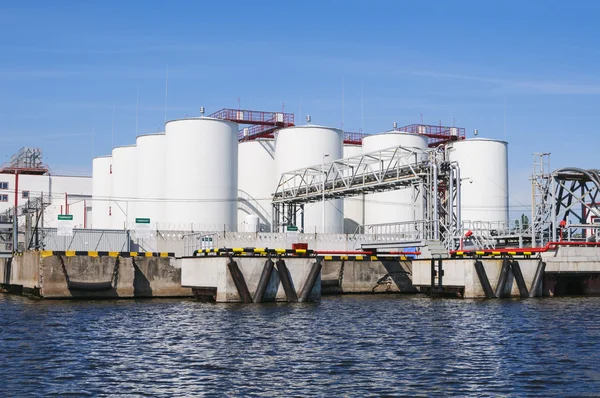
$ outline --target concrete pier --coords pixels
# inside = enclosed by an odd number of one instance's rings
[[[348,260],[323,261],[322,280],[323,294],[384,293],[415,293],[419,291],[412,284],[412,263],[408,260],[401,260],[397,258],[377,260],[353,260],[351,256]]]
[[[145,297],[192,297],[191,289],[181,288],[181,269],[178,260],[172,257],[141,253],[111,253],[99,254],[95,252],[49,252],[29,251],[9,259],[0,259],[0,284],[4,290],[12,293],[29,295],[45,298],[59,299],[74,298],[122,298]]]
[[[501,291],[500,297],[537,297],[541,296],[550,297],[558,295],[600,295],[600,247],[558,247],[557,249],[541,253],[536,256],[520,256],[510,257],[510,262],[516,262],[518,269],[513,266],[509,269],[504,287]],[[478,260],[483,266],[483,272],[494,292],[494,296],[498,298],[497,289],[504,259],[498,255],[489,255],[486,251],[485,255],[465,258],[456,258],[442,259],[443,279],[442,292],[438,291],[439,273],[437,267],[432,275],[431,259],[420,259],[414,260],[412,265],[413,275],[412,282],[421,292],[432,293],[432,281],[434,292],[454,294],[460,297],[469,298],[486,298],[486,291],[474,264]],[[534,278],[541,261],[546,264],[540,277],[542,282],[532,291]],[[515,270],[520,271],[525,286],[518,287],[518,271],[515,275]]]
[[[256,295],[261,279],[269,258],[261,256],[252,257],[240,256],[229,257],[223,256],[210,256],[208,257],[185,257],[181,259],[182,275],[181,283],[183,287],[190,288],[201,298],[212,298],[218,302],[241,302],[246,301],[240,293],[232,272],[231,262],[233,261],[241,273],[244,282],[254,302],[269,301],[299,301],[317,259],[313,257],[296,257],[272,258],[273,266],[260,299]],[[306,301],[317,301],[321,299],[321,276],[319,272],[313,286],[306,296]],[[285,278],[282,272],[286,272],[294,295],[290,291],[286,292],[284,284]],[[281,260],[286,264],[284,268],[277,262]]]

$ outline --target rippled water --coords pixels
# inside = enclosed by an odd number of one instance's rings
[[[287,396],[442,395],[576,396],[600,394],[600,298],[569,298],[479,301],[431,299],[413,296],[350,296],[328,297],[318,304],[227,305],[202,303],[190,300],[36,301],[19,297],[0,295],[0,392],[1,396],[40,395],[153,395],[174,396],[225,395],[233,396],[254,394]]]

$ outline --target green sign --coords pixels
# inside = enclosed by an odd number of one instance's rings
[[[72,221],[73,219],[73,215],[58,215],[58,220],[63,221]]]
[[[136,224],[150,224],[150,218],[136,218],[135,221]]]
[[[286,227],[286,229],[288,232],[296,232],[298,231],[298,227],[297,226],[289,225]]]

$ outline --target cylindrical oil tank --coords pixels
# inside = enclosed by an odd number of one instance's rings
[[[505,225],[508,221],[508,142],[482,138],[473,138],[465,140],[453,142],[446,147],[449,160],[458,162],[461,178],[461,220],[473,222],[488,222],[496,224]]]
[[[276,133],[275,142],[275,187],[279,184],[282,173],[312,166],[320,167],[324,163],[343,158],[343,132],[338,129],[313,125],[305,125],[286,128],[280,130]],[[343,199],[334,199],[325,202],[325,233],[343,233]],[[304,204],[304,233],[323,232],[323,202]],[[298,216],[296,223],[300,227],[300,220]],[[325,154],[329,155],[324,158]]]
[[[165,217],[170,229],[202,231],[237,231],[238,165],[238,125],[232,122],[202,117],[174,120],[166,123],[166,134]]]
[[[137,167],[137,149],[135,145],[115,147],[112,151],[112,187],[110,209],[111,227],[114,229],[121,229],[132,228],[134,221],[134,213],[135,201],[137,197],[137,185],[136,181]]]
[[[364,195],[357,196],[354,196],[343,199],[344,213],[344,233],[352,234],[356,231],[357,227],[364,224]],[[362,156],[362,145],[344,145],[343,150],[343,158]]]
[[[365,195],[365,224],[377,224],[407,222],[421,219],[420,208],[416,192],[412,187],[404,187],[393,191]],[[423,150],[427,149],[428,145],[427,137],[422,135],[396,131],[391,131],[385,133],[370,135],[363,138],[363,153],[366,154],[372,152],[400,146],[407,148],[417,148]],[[368,233],[367,229],[364,233]]]
[[[238,222],[245,222],[247,215],[254,215],[259,217],[259,225],[256,231],[263,232],[272,232],[272,194],[274,193],[276,185],[274,182],[274,152],[275,154],[274,140],[270,139],[258,139],[250,141],[240,142],[238,148]],[[244,231],[246,227],[237,230]]]
[[[149,218],[151,229],[160,229],[164,220],[164,203],[165,163],[165,145],[166,137],[164,133],[148,134],[138,136],[136,140],[137,154],[137,201],[135,205],[135,218]]]
[[[110,229],[111,227],[109,212],[112,187],[112,175],[111,171],[112,163],[112,158],[109,154],[108,156],[95,157],[92,162],[92,218],[91,227],[97,229]]]

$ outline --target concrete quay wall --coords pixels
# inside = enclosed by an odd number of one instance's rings
[[[323,261],[322,278],[323,294],[342,294],[365,293],[414,293],[419,291],[413,286],[412,279],[412,263],[409,261],[389,260],[375,261],[362,261],[342,260],[340,261]]]
[[[182,286],[192,288],[197,291],[204,292],[214,291],[214,297],[217,302],[242,302],[243,300],[236,286],[232,273],[228,265],[229,257],[190,257],[182,258],[182,277],[181,282]],[[239,269],[250,294],[255,298],[261,276],[268,260],[264,257],[241,257],[232,257]],[[300,297],[302,290],[307,282],[309,274],[316,260],[315,258],[284,258],[290,282],[297,297]],[[274,264],[273,269],[265,289],[264,294],[259,301],[291,301],[286,293],[278,265]],[[321,297],[321,278],[320,272],[308,297],[308,301],[318,301]],[[273,258],[272,262],[277,263],[278,259]]]
[[[443,287],[447,289],[453,289],[457,291],[462,291],[461,295],[465,298],[485,298],[485,293],[479,279],[474,265],[476,260],[471,258],[466,259],[443,259],[442,266],[444,274],[442,278]],[[413,284],[421,290],[431,287],[431,259],[413,260]],[[497,259],[479,259],[482,263],[491,286],[494,290],[497,285],[503,261],[499,258]],[[539,260],[535,259],[517,259],[522,272],[528,291],[531,289],[532,284]],[[504,297],[520,297],[520,293],[513,274],[510,269],[503,294]],[[439,279],[436,277],[433,282],[437,285]],[[537,295],[542,295],[541,290],[538,290]]]
[[[31,251],[15,256],[9,261],[0,261],[0,274],[3,278],[0,282],[7,292],[24,293],[45,298],[65,299],[70,298],[122,298],[145,297],[192,297],[192,290],[180,286],[181,268],[178,260],[168,257],[139,257],[70,255]]]

